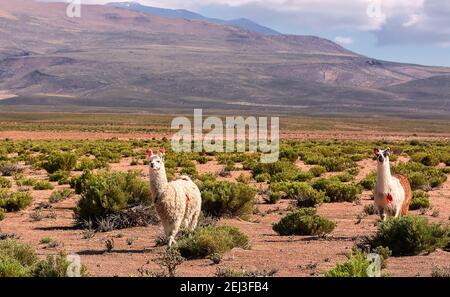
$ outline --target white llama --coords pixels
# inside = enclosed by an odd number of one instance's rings
[[[165,234],[168,240],[168,246],[170,249],[175,242],[176,236],[181,228],[192,230],[196,228],[201,209],[201,194],[199,189],[195,183],[187,176],[183,176],[178,180],[168,183],[164,161],[165,151],[161,148],[156,156],[150,148],[146,153],[150,159],[149,165],[150,169],[150,184],[156,210],[161,220]]]
[[[410,184],[408,180],[405,176],[399,174],[393,175],[391,173],[389,157],[391,153],[390,147],[385,150],[375,149],[374,152],[377,158],[377,178],[375,190],[375,204],[378,208],[381,219],[385,221],[388,216],[392,216],[397,217],[408,214],[409,206],[412,196],[412,192]]]

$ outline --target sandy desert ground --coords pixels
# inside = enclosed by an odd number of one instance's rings
[[[218,267],[227,267],[249,271],[277,269],[276,276],[318,276],[346,259],[345,253],[350,252],[358,238],[375,232],[378,215],[364,215],[364,206],[373,203],[370,190],[362,193],[361,203],[327,203],[318,208],[319,214],[338,223],[337,227],[328,237],[322,238],[303,236],[278,236],[272,229],[272,224],[289,211],[290,201],[284,200],[275,205],[264,204],[261,200],[256,206],[257,210],[249,220],[233,219],[223,219],[219,222],[235,226],[250,237],[251,250],[235,249],[225,254],[221,263],[215,266],[210,260],[194,260],[183,263],[178,270],[179,276],[213,276]],[[22,212],[6,214],[6,218],[0,222],[0,231],[19,235],[21,240],[32,245],[41,256],[53,254],[62,249],[70,253],[81,255],[82,263],[86,263],[90,276],[123,276],[138,275],[138,269],[142,267],[156,272],[158,267],[152,260],[157,258],[163,253],[164,248],[156,244],[155,239],[162,234],[162,228],[158,226],[141,227],[96,234],[92,239],[82,239],[82,230],[74,228],[73,211],[78,195],[54,205],[51,209],[42,209],[44,219],[34,223],[29,216],[39,204],[48,200],[52,190],[32,191],[33,204]],[[430,276],[433,265],[450,266],[450,257],[447,251],[438,250],[430,254],[408,257],[390,257],[386,271],[392,276]],[[416,215],[424,216],[433,222],[448,223],[450,215],[450,177],[441,187],[430,192],[431,209],[424,213],[412,212]],[[0,138],[21,139],[50,139],[48,137],[66,139],[80,139],[95,137],[89,133],[54,132],[0,132]],[[148,178],[148,167],[144,165],[130,166],[131,158],[123,158],[119,164],[111,164],[111,169],[117,171],[126,171],[130,169],[142,169],[144,177]],[[361,172],[355,177],[357,182],[377,167],[374,160],[367,159],[357,162]],[[224,167],[213,160],[204,165],[197,164],[198,173],[217,172]],[[58,247],[50,248],[40,242],[40,238],[50,237],[59,243]],[[115,249],[110,253],[105,253],[105,240],[113,238],[115,242]],[[29,169],[25,173],[30,176],[45,178],[46,172]],[[298,160],[295,165],[306,171],[311,167]],[[237,170],[228,179],[234,179],[242,173],[251,174],[242,170]],[[95,134],[96,138],[105,138],[103,134]],[[359,134],[348,137],[352,139],[362,136]],[[134,240],[131,245],[126,244],[129,239]],[[59,186],[54,183],[56,189],[69,186]],[[400,161],[408,161],[403,156]],[[50,213],[52,218],[45,218]],[[155,138],[160,135],[150,135]]]

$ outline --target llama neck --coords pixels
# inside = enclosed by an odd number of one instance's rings
[[[382,164],[378,163],[377,168],[377,183],[379,190],[387,189],[389,185],[390,181],[392,177],[390,168],[390,164],[389,160],[384,160],[386,161]]]
[[[168,185],[168,179],[167,181],[166,171],[164,166],[163,165],[159,171],[155,171],[150,168],[150,181],[151,191],[154,198],[155,199],[163,192],[164,192]]]

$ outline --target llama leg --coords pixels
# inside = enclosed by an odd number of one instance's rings
[[[379,214],[382,221],[386,221],[387,217],[387,215],[384,208],[383,207],[379,207]]]
[[[182,220],[180,219],[178,219],[174,224],[172,229],[168,237],[168,246],[169,250],[172,246],[172,245],[176,243],[176,239],[175,239],[179,231],[181,224]]]
[[[200,211],[196,211],[193,215],[190,223],[189,229],[192,231],[194,231],[197,226],[198,222],[199,214],[200,216]]]
[[[395,218],[398,218],[400,216],[401,212],[401,208],[398,208],[396,209]]]

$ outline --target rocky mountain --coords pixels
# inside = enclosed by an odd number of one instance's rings
[[[280,33],[274,30],[258,24],[248,19],[244,18],[237,19],[231,20],[225,20],[214,18],[209,18],[194,12],[188,10],[182,9],[169,9],[147,6],[142,5],[137,2],[113,2],[108,4],[109,5],[116,7],[128,9],[133,11],[142,12],[148,14],[164,17],[183,19],[190,20],[195,20],[208,22],[223,25],[228,25],[242,28],[250,31],[264,34],[279,35]]]
[[[83,5],[81,18],[66,17],[66,3],[40,3],[29,0],[0,0],[0,94],[0,108],[4,109],[59,110],[146,110],[167,109],[173,111],[186,111],[196,107],[212,110],[237,110],[262,113],[323,114],[351,114],[359,113],[412,115],[419,114],[448,115],[450,108],[450,68],[428,67],[375,60],[352,52],[328,40],[312,36],[273,35],[263,34],[236,27],[201,21],[159,16],[108,5]]]

